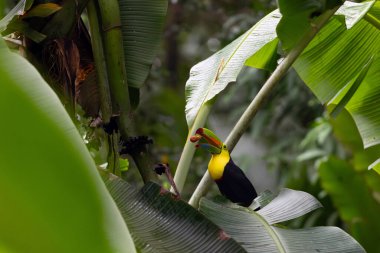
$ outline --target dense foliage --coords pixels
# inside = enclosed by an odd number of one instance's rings
[[[132,252],[136,249],[140,252],[299,252],[379,252],[377,237],[380,228],[376,213],[380,212],[379,194],[380,112],[377,105],[380,95],[380,1],[353,2],[309,0],[300,5],[297,1],[237,1],[94,0],[44,1],[23,0],[19,2],[5,1],[0,2],[0,28],[4,41],[0,41],[0,110],[6,123],[1,125],[0,168],[0,227],[0,252]],[[227,147],[236,154],[236,160],[256,185],[265,185],[280,195],[268,193],[263,187],[256,204],[262,207],[258,212],[228,204],[211,185],[208,173],[204,174],[208,157],[200,154],[193,158],[195,147],[187,138],[205,124],[226,136]],[[169,163],[182,199],[168,192],[171,181],[157,176],[153,169],[155,163]],[[242,150],[238,143],[243,134],[249,150]],[[257,165],[264,164],[262,176]],[[207,193],[214,201],[202,198]],[[251,147],[260,152],[253,155]]]

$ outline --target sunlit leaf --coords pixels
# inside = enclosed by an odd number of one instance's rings
[[[333,18],[319,33],[317,37],[313,40],[294,64],[295,69],[302,79],[309,87],[322,103],[326,103],[337,97],[337,94],[348,90],[353,83],[353,81],[358,75],[371,58],[376,56],[380,49],[380,31],[364,20],[360,20],[349,31],[337,18]],[[379,85],[377,85],[379,77],[379,61],[375,58],[365,78],[345,107],[353,116],[361,134],[365,148],[380,143],[380,112],[376,103],[380,97]],[[350,10],[344,11],[346,4],[341,7],[341,14],[346,14],[346,19],[349,17],[356,18]],[[364,12],[368,10],[368,6],[364,5],[362,12],[355,12],[355,15],[362,16]]]
[[[277,10],[266,16],[245,33],[224,48],[205,60],[193,66],[190,72],[190,76],[186,84],[186,97],[187,101],[186,108],[186,118],[189,126],[191,126],[201,106],[212,99],[218,94],[225,89],[229,83],[235,81],[243,66],[247,59],[256,53],[264,46],[276,38],[275,29],[281,16]]]
[[[223,231],[196,210],[186,203],[175,198],[172,194],[153,183],[146,184],[141,191],[137,191],[126,182],[114,176],[106,178],[106,183],[113,197],[118,205],[135,241],[137,248],[142,252],[161,252],[165,253],[198,252],[245,252],[243,248],[232,239],[225,236]]]
[[[373,61],[373,57],[371,57],[368,62],[364,65],[363,69],[359,72],[358,76],[355,78],[348,84],[344,88],[333,101],[333,103],[337,103],[337,104],[332,111],[331,114],[335,118],[343,109],[354,95],[362,83],[366,76],[370,67],[372,66]]]
[[[245,65],[250,67],[272,71],[276,68],[277,64],[277,61],[279,57],[277,50],[279,41],[278,38],[277,38],[272,41],[268,43],[264,46],[256,53],[252,56],[246,60]]]
[[[378,102],[380,98],[380,85],[378,85],[380,82],[380,58],[376,58],[372,64],[365,78],[353,96],[347,104],[346,108],[350,113],[355,121],[361,135],[363,142],[365,148],[380,144],[380,111],[378,106]]]
[[[319,0],[305,0],[302,4],[297,0],[278,0],[278,5],[280,12],[282,15],[281,21],[279,23],[276,30],[281,43],[282,48],[286,51],[288,51],[296,45],[302,37],[312,29],[311,22],[313,17],[319,15],[324,11],[324,7],[325,1]]]
[[[300,76],[319,99],[323,103],[330,101],[348,82],[358,74],[367,61],[380,49],[380,37],[375,28],[364,21],[361,21],[350,30],[346,30],[345,26],[336,19],[332,19],[320,32],[317,37],[313,40],[294,64],[295,69]]]
[[[73,123],[55,94],[33,66],[19,55],[12,53],[5,47],[5,43],[0,40],[0,112],[2,116],[1,133],[0,160],[0,248],[4,248],[13,253],[33,252],[37,253],[46,252],[97,252],[101,253],[112,252],[135,252],[134,246],[127,228],[115,204],[106,189],[97,171],[93,161]]]
[[[345,1],[339,0],[305,0],[302,4],[297,0],[278,0],[279,9],[282,15],[281,21],[279,23],[276,30],[282,46],[283,50],[287,52],[295,46],[310,30],[314,29],[313,23],[317,17],[327,10],[335,7],[341,5]]]

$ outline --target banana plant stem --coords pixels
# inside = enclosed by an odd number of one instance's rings
[[[102,120],[104,123],[108,123],[112,115],[112,105],[110,92],[109,88],[108,79],[106,68],[105,58],[103,48],[102,38],[100,34],[100,29],[99,24],[97,6],[96,8],[95,0],[89,0],[87,7],[87,11],[90,27],[91,35],[92,49],[94,57],[95,65],[97,76],[97,82],[99,89],[101,106]]]
[[[211,109],[212,101],[209,101],[201,106],[198,115],[191,128],[183,150],[178,164],[174,178],[174,181],[177,187],[178,192],[182,192],[189,170],[191,162],[195,152],[195,147],[194,143],[190,142],[189,137],[194,134],[199,127],[203,127],[206,121]],[[175,192],[172,187],[171,192]]]
[[[113,115],[119,115],[119,129],[122,136],[126,141],[131,136],[135,136],[134,120],[130,101],[124,55],[119,4],[117,0],[98,0],[99,12],[101,16],[102,26],[102,35],[108,80],[112,103]],[[145,183],[149,181],[153,181],[157,180],[157,176],[155,175],[148,151],[144,150],[143,152],[134,152],[132,155],[134,161]]]
[[[101,35],[102,35],[104,43],[104,52],[107,70],[108,78],[112,101],[113,114],[120,114],[120,118],[128,118],[131,108],[127,81],[127,77],[125,68],[124,53],[122,38],[121,24],[119,11],[118,0],[98,0],[99,7],[99,11],[101,15],[102,27]]]
[[[327,10],[324,14],[323,13],[312,27],[312,28],[289,53],[281,62],[273,73],[265,83],[238,121],[230,133],[225,142],[230,151],[232,151],[256,114],[258,110],[264,103],[266,99],[270,94],[273,89],[286,73],[299,56],[323,26],[335,12],[337,8],[331,10]],[[206,194],[212,182],[212,180],[207,170],[202,179],[198,185],[191,198],[189,204],[198,209],[200,199]]]

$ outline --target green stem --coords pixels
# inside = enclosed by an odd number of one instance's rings
[[[112,114],[112,105],[110,92],[109,88],[108,79],[106,68],[105,58],[103,48],[102,38],[100,32],[97,8],[95,4],[95,0],[90,0],[87,6],[87,11],[90,27],[92,49],[94,57],[95,64],[97,76],[97,84],[99,88],[100,99],[101,113],[103,123],[108,123]]]
[[[195,152],[195,147],[194,143],[190,142],[189,137],[194,134],[199,127],[203,127],[206,121],[211,109],[213,103],[210,101],[202,105],[196,118],[192,126],[189,130],[189,134],[179,161],[174,178],[174,181],[180,194],[182,192],[189,170],[191,162]],[[174,193],[174,188],[170,190]]]
[[[124,53],[119,5],[117,0],[98,0],[100,13],[102,22],[102,31],[104,46],[104,50],[107,68],[108,79],[112,101],[113,114],[119,115],[119,129],[122,136],[126,141],[131,136],[135,135],[133,115],[131,108],[124,57]],[[157,177],[154,171],[147,150],[140,152],[131,154],[145,183],[149,181],[156,181]]]
[[[227,138],[225,143],[231,152],[239,140],[250,124],[250,123],[260,107],[262,106],[272,90],[279,81],[284,76],[295,61],[323,26],[335,12],[337,8],[327,11],[320,16],[316,24],[313,24],[313,28],[301,40],[289,53],[282,61],[260,90],[251,103],[240,118]],[[198,185],[191,198],[189,204],[196,208],[198,207],[199,201],[207,192],[212,182],[212,181],[207,170],[201,181]]]
[[[205,196],[206,194],[209,190],[212,184],[212,179],[208,171],[208,169],[203,176],[201,180],[191,197],[189,201],[189,204],[195,208],[198,208],[201,197]]]
[[[108,77],[112,100],[113,114],[120,114],[120,117],[129,118],[129,114],[131,109],[129,95],[124,57],[124,51],[122,41],[122,36],[121,25],[118,2],[117,0],[98,0],[102,23],[102,33],[103,37],[105,58],[106,60]],[[130,133],[128,128],[126,132]]]
[[[380,20],[379,20],[375,17],[369,13],[367,13],[364,17],[365,20],[374,26],[379,30],[380,30]]]

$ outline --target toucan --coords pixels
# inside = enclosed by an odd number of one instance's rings
[[[252,184],[241,169],[234,163],[226,146],[212,131],[206,128],[200,128],[196,130],[195,135],[190,137],[190,141],[194,143],[203,139],[208,143],[198,143],[196,147],[200,147],[205,149],[210,152],[212,156],[208,166],[208,170],[212,179],[215,181],[222,195],[223,195],[231,201],[240,205],[247,207],[251,205],[253,201],[257,196],[257,192]]]

